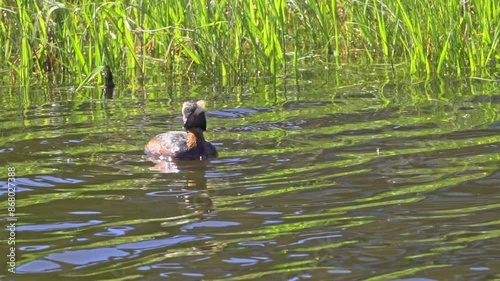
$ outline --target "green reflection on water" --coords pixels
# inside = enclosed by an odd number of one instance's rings
[[[491,192],[500,159],[498,125],[500,118],[498,103],[494,98],[498,91],[497,84],[465,82],[441,86],[412,84],[402,81],[392,84],[359,74],[326,83],[322,73],[315,73],[308,83],[290,86],[279,85],[272,93],[269,86],[255,85],[219,92],[205,85],[194,91],[149,90],[146,94],[117,89],[116,100],[95,100],[88,98],[98,93],[90,91],[82,98],[63,91],[59,96],[33,91],[0,95],[2,114],[0,148],[14,148],[0,153],[1,162],[16,167],[18,177],[33,179],[41,175],[53,175],[58,178],[71,177],[85,181],[78,184],[51,182],[51,187],[28,186],[30,190],[20,192],[16,202],[21,225],[57,223],[84,218],[68,217],[67,211],[80,210],[89,202],[98,203],[90,207],[104,223],[75,229],[43,232],[39,234],[21,233],[19,243],[25,245],[51,244],[48,249],[22,253],[19,265],[42,259],[53,252],[118,246],[127,243],[164,238],[177,234],[183,226],[201,221],[224,220],[239,223],[235,228],[209,228],[195,230],[210,236],[210,241],[153,250],[132,258],[54,273],[46,273],[50,277],[59,276],[100,278],[115,273],[115,281],[130,278],[155,278],[155,273],[138,273],[138,267],[164,261],[184,261],[196,256],[212,257],[219,253],[252,256],[269,254],[240,246],[240,242],[272,240],[282,248],[270,248],[281,254],[295,252],[311,255],[299,262],[280,257],[250,274],[243,273],[228,280],[242,280],[309,271],[315,273],[337,268],[347,270],[350,264],[341,267],[319,266],[313,252],[340,249],[353,256],[370,249],[363,243],[378,235],[384,235],[384,241],[371,247],[379,249],[398,243],[409,252],[401,255],[401,259],[431,261],[440,255],[460,255],[457,250],[468,249],[477,241],[494,248],[492,241],[500,236],[496,216],[480,217],[499,208],[498,195],[483,194],[483,189]],[[216,141],[221,156],[203,167],[188,168],[175,175],[148,170],[152,165],[143,156],[143,145],[153,134],[180,128],[179,105],[187,98],[205,98],[215,113],[210,117],[207,138]],[[184,201],[182,196],[169,198],[151,210],[148,191],[164,191],[171,189],[204,191],[213,202],[213,211],[204,213]],[[402,269],[392,268],[389,260],[382,267],[390,273],[376,276],[366,274],[361,277],[382,280],[419,275],[448,264],[414,266]],[[303,234],[318,231],[333,232],[343,230],[350,231],[358,237],[341,236],[313,245],[289,246]],[[93,241],[95,232],[112,226],[128,226],[147,232]],[[126,205],[109,204],[127,200],[142,200],[131,218]],[[372,229],[391,220],[399,226],[380,234]],[[235,268],[221,261],[207,261],[210,267],[219,266],[222,272]],[[188,186],[194,174],[200,174],[208,183]],[[80,236],[91,240],[78,244],[67,243],[71,238]],[[255,210],[270,211],[261,219],[251,212]],[[235,114],[228,117],[220,112],[224,110]],[[3,199],[0,208],[5,209],[8,205]],[[261,223],[265,219],[272,220],[274,224]],[[423,229],[421,233],[415,233],[416,226]],[[59,208],[67,213],[54,213]],[[415,243],[422,252],[414,251]]]

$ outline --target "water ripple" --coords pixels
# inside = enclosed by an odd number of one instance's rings
[[[28,106],[22,109],[1,109],[3,134],[0,139],[0,161],[15,169],[16,257],[17,271],[27,278],[58,280],[153,280],[164,278],[176,280],[446,280],[451,278],[467,280],[492,280],[498,277],[496,259],[500,252],[499,236],[498,199],[500,149],[499,112],[494,99],[483,96],[444,98],[441,89],[423,85],[375,84],[388,78],[375,75],[349,85],[321,88],[332,76],[321,77],[321,82],[284,85],[288,93],[255,93],[248,91],[236,100],[216,97],[209,104],[207,139],[215,140],[220,157],[203,161],[180,161],[154,165],[143,155],[143,147],[150,137],[165,130],[181,129],[180,100],[162,98],[70,101]],[[486,83],[477,85],[476,93],[497,93],[497,89]],[[0,196],[9,197],[6,173],[0,184]],[[332,74],[345,78],[357,75],[347,70]],[[8,211],[9,200],[2,200],[1,207]],[[455,92],[466,93],[471,88],[459,88]]]

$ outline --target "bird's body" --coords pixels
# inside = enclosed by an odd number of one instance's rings
[[[210,143],[205,140],[197,139],[196,145],[190,144],[188,140],[193,138],[189,136],[192,133],[180,131],[172,131],[157,135],[149,141],[145,148],[146,153],[157,158],[164,159],[202,159],[214,157],[217,155],[215,147]],[[194,139],[196,139],[195,135]]]
[[[160,134],[151,139],[145,147],[145,153],[155,159],[163,160],[184,159],[204,159],[217,156],[216,149],[212,144],[205,140],[203,133],[206,129],[205,109],[203,100],[196,102],[188,102],[184,103],[182,111],[185,131],[173,131]]]

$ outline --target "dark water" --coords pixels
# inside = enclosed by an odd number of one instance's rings
[[[31,89],[27,96],[15,91],[3,94],[1,112],[0,162],[2,166],[2,227],[1,280],[432,280],[500,280],[500,192],[500,92],[498,83],[481,81],[449,82],[433,85],[391,84],[370,75],[348,85],[333,85],[323,77],[320,84],[312,78],[296,85],[258,86],[216,90],[206,87],[191,91],[152,89],[140,94],[117,89],[115,100],[82,98],[63,91],[52,93]],[[142,153],[148,139],[159,132],[181,129],[180,108],[182,101],[193,97],[206,99],[210,112],[207,136],[218,148],[221,157],[207,161],[186,161],[154,166]],[[7,271],[8,240],[3,239],[9,236],[7,180],[9,167],[14,167],[16,188],[15,275]]]

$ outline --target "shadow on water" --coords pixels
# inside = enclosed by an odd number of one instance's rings
[[[6,271],[0,274],[4,280],[159,280],[164,278],[178,280],[397,280],[408,278],[427,280],[482,280],[499,278],[500,231],[498,191],[500,184],[500,109],[498,84],[486,82],[468,83],[450,82],[450,87],[385,83],[383,77],[368,75],[352,85],[330,85],[325,77],[316,77],[297,86],[280,85],[278,93],[268,93],[265,86],[243,87],[235,93],[215,93],[208,89],[199,91],[196,96],[210,101],[207,137],[217,146],[221,157],[209,160],[154,164],[146,159],[143,148],[148,139],[157,133],[181,128],[180,106],[187,96],[161,98],[164,92],[151,90],[147,100],[126,96],[125,92],[115,89],[113,100],[90,100],[54,101],[47,95],[45,101],[24,107],[19,95],[4,95],[1,112],[0,162],[16,169],[16,276]],[[7,176],[1,180],[1,208],[7,216]],[[341,76],[356,77],[347,70]]]

